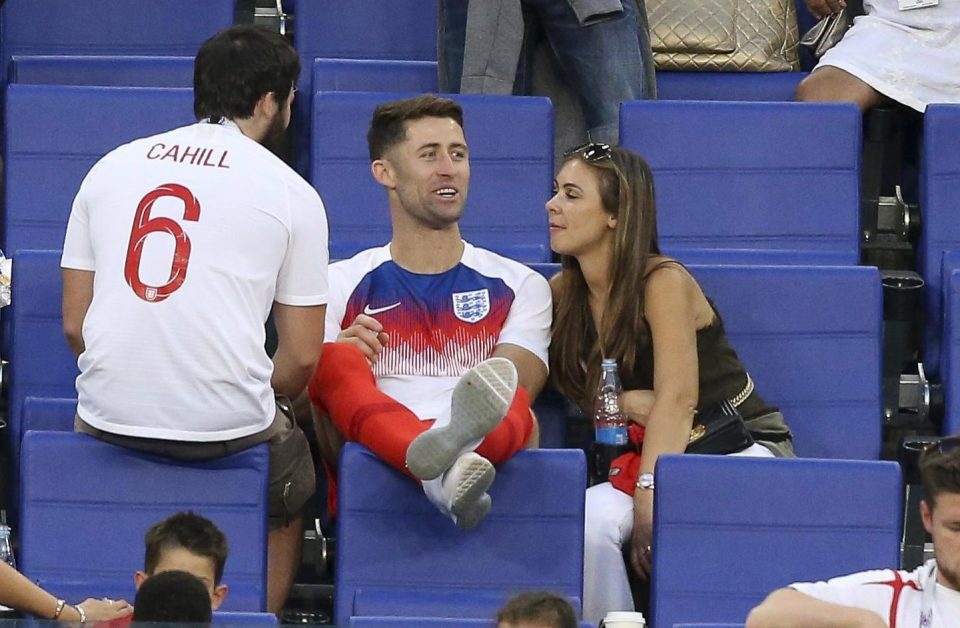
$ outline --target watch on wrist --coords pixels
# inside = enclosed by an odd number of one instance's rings
[[[636,489],[647,490],[654,490],[655,486],[654,478],[654,474],[648,472],[646,473],[642,473],[638,476],[635,487]]]

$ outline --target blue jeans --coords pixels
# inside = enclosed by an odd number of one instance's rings
[[[562,80],[575,94],[582,107],[585,123],[593,141],[616,143],[619,129],[619,107],[622,101],[656,98],[656,89],[648,23],[643,0],[623,0],[623,11],[581,26],[567,0],[522,0],[525,27],[524,41],[514,86],[514,94],[523,95],[531,93],[533,53],[540,40],[546,40]],[[468,0],[440,0],[441,52],[441,91],[458,92],[462,71]]]

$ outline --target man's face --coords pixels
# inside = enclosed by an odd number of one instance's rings
[[[462,128],[453,119],[428,117],[406,122],[406,140],[390,149],[382,161],[392,174],[392,187],[405,214],[429,228],[441,229],[457,222],[462,214],[469,186],[470,170],[467,148]]]
[[[933,537],[934,550],[938,568],[938,581],[943,585],[960,592],[960,493],[942,493],[936,497],[936,505],[931,509],[925,501],[921,503],[921,513],[923,522],[926,529]]]
[[[222,584],[218,585],[215,582],[216,566],[212,558],[198,555],[182,547],[163,549],[160,553],[160,558],[153,573],[149,574],[139,570],[134,577],[137,590],[147,578],[158,573],[175,570],[184,571],[193,575],[203,582],[210,594],[212,610],[218,609],[227,595],[227,586]]]

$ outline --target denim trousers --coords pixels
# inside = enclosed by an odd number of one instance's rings
[[[534,51],[541,40],[546,42],[561,80],[575,95],[581,106],[586,126],[593,141],[616,143],[618,135],[619,108],[622,101],[654,98],[656,94],[654,67],[644,0],[623,0],[623,12],[601,16],[582,26],[567,0],[522,0],[524,23],[524,40],[518,64],[513,94],[530,95],[533,82],[532,74]],[[441,92],[459,92],[466,33],[468,0],[440,0]]]

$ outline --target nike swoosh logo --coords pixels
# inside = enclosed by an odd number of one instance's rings
[[[384,307],[372,308],[369,304],[364,307],[363,313],[366,315],[371,316],[391,310],[401,305],[401,302],[398,302]]]

